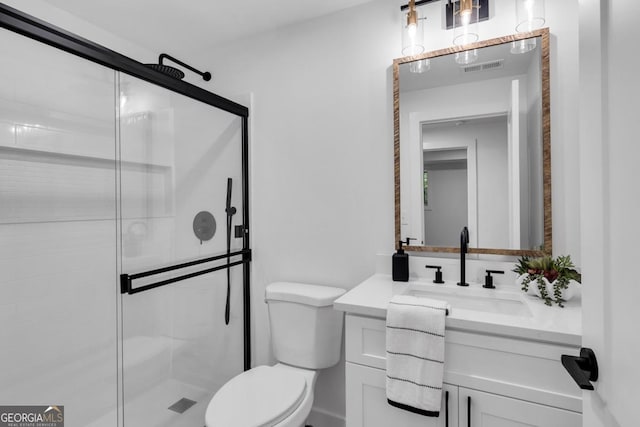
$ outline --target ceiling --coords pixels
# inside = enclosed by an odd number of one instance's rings
[[[81,18],[90,23],[155,52],[165,51],[169,53],[203,49],[223,43],[325,15],[365,3],[372,0],[328,0],[310,1],[288,0],[188,0],[178,2],[174,0],[43,0],[47,3]]]

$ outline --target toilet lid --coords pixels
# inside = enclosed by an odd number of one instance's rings
[[[303,375],[293,370],[283,369],[276,369],[266,366],[260,366],[244,372],[227,382],[214,396],[208,406],[205,417],[206,425],[210,427],[269,427],[275,425],[290,415],[300,404],[304,397],[306,389],[306,381]]]

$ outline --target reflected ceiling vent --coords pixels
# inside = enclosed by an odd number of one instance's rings
[[[499,59],[497,60],[470,65],[462,66],[460,68],[463,73],[467,73],[484,71],[503,68],[504,59]]]

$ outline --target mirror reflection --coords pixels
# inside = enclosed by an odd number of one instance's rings
[[[545,244],[550,245],[550,222],[545,230],[545,214],[551,208],[545,209],[545,175],[543,99],[543,74],[542,35],[521,40],[488,41],[486,46],[472,49],[476,61],[470,64],[461,64],[456,53],[439,55],[414,61],[397,61],[396,83],[398,112],[396,125],[399,129],[400,212],[396,212],[396,230],[398,239],[415,238],[414,246],[425,246],[436,251],[459,247],[460,230],[465,226],[469,227],[470,248],[484,248],[508,251],[529,251],[546,249]]]

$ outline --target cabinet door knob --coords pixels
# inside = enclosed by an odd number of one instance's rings
[[[598,377],[598,367],[596,357],[592,349],[588,348],[580,348],[580,356],[561,355],[561,360],[562,364],[580,388],[587,390],[593,390],[594,388],[590,381],[597,381]]]

